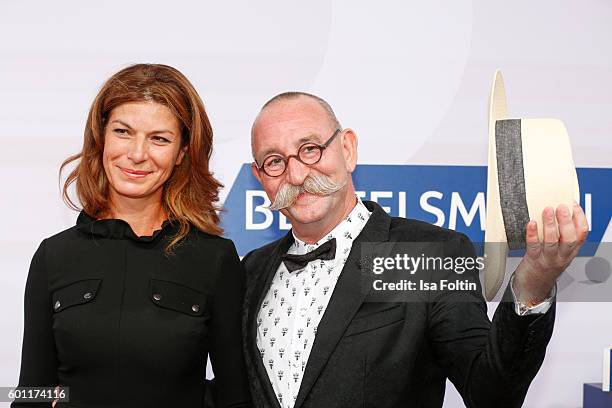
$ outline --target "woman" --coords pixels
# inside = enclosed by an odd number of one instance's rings
[[[212,148],[212,130],[201,100],[190,82],[176,69],[162,65],[139,64],[123,69],[106,82],[93,102],[86,125],[82,152],[67,159],[59,170],[78,159],[78,164],[69,175],[63,188],[63,197],[71,207],[78,209],[67,192],[73,182],[82,208],[74,227],[42,241],[32,260],[25,291],[25,319],[20,386],[69,387],[70,404],[59,402],[56,406],[93,407],[201,407],[204,399],[204,382],[208,354],[215,373],[216,407],[248,407],[250,399],[241,349],[240,319],[243,290],[243,270],[232,242],[221,237],[216,205],[220,184],[208,169]]]

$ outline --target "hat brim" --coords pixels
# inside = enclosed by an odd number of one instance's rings
[[[491,301],[500,289],[506,274],[506,262],[508,251],[508,236],[513,237],[513,248],[524,246],[524,225],[530,219],[535,219],[538,223],[539,240],[543,242],[543,232],[541,216],[543,210],[548,206],[556,207],[561,204],[566,204],[571,212],[573,201],[579,201],[579,186],[571,151],[570,141],[565,127],[561,121],[554,119],[531,119],[507,120],[507,111],[505,91],[501,72],[496,71],[491,92],[489,108],[489,149],[487,179],[487,200],[485,230],[485,297]],[[499,155],[497,150],[500,140],[495,138],[502,137],[498,121],[520,123],[517,144],[511,147],[511,152],[516,155],[518,163],[513,168],[516,173],[506,174],[507,169],[498,166]],[[502,202],[508,203],[508,197],[500,197],[500,177],[520,187],[521,193],[512,188],[512,195],[523,197],[517,204],[502,208]],[[523,206],[524,218],[516,215],[521,213],[519,206]],[[503,170],[500,175],[499,168]]]
[[[485,235],[484,258],[485,266],[484,273],[485,298],[491,301],[502,285],[505,275],[508,247],[504,244],[507,240],[501,211],[496,154],[495,131],[496,120],[507,119],[507,107],[506,96],[503,78],[500,70],[495,71],[489,100],[488,131],[488,157],[487,180]]]

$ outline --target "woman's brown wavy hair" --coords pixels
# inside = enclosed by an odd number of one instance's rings
[[[120,105],[131,102],[153,101],[167,106],[178,119],[182,128],[181,147],[189,146],[181,163],[175,167],[170,177],[163,186],[162,205],[170,220],[180,223],[179,231],[165,248],[168,253],[189,233],[190,223],[204,232],[219,235],[223,232],[219,225],[218,206],[218,192],[222,185],[208,169],[212,150],[213,132],[202,101],[193,86],[183,74],[170,66],[158,64],[137,64],[121,70],[108,79],[97,95],[90,109],[85,127],[82,151],[67,158],[60,167],[60,178],[64,168],[73,161],[80,160],[63,185],[62,196],[66,204],[74,210],[81,210],[69,197],[68,189],[71,184],[76,182],[76,193],[83,210],[93,218],[100,218],[109,212],[108,181],[103,166],[104,130],[111,111]]]

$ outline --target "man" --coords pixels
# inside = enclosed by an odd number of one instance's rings
[[[350,129],[342,129],[329,104],[314,95],[294,92],[278,95],[265,104],[252,127],[253,173],[266,191],[274,209],[278,209],[291,221],[292,229],[285,237],[249,253],[243,260],[247,273],[243,328],[245,356],[250,375],[252,395],[257,407],[442,407],[446,377],[452,381],[468,407],[520,407],[530,383],[540,367],[553,329],[555,281],[575,256],[587,233],[586,217],[577,204],[572,217],[564,205],[556,209],[560,238],[555,225],[555,210],[549,207],[543,212],[545,243],[543,249],[538,243],[536,221],[530,221],[526,229],[527,250],[495,314],[492,324],[488,319],[476,272],[464,274],[479,290],[443,291],[423,301],[368,302],[371,294],[363,290],[364,266],[359,254],[363,243],[442,242],[453,257],[476,256],[472,245],[465,235],[423,222],[388,216],[378,204],[357,199],[351,176],[357,161],[357,135]]]

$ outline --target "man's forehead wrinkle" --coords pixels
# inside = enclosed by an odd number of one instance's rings
[[[262,152],[257,154],[262,156],[262,158],[272,153],[282,153],[293,154],[292,150],[299,148],[303,144],[309,142],[322,143],[321,135],[315,130],[308,130],[301,127],[297,127],[288,133],[290,134],[285,134],[282,138],[276,137],[270,137],[266,138],[267,141],[266,146],[261,146],[261,139],[259,139],[260,148],[264,148]]]
[[[317,133],[308,133],[307,135],[297,140],[297,144],[301,145],[301,144],[309,142],[312,142],[321,143],[321,135]]]
[[[320,144],[323,140],[322,130],[330,125],[330,119],[326,112],[318,103],[307,98],[297,98],[293,100],[278,101],[263,109],[255,119],[252,135],[253,153],[256,159],[260,159],[272,153],[279,153],[285,149],[293,149],[304,143],[312,141]],[[264,139],[266,146],[261,146]],[[282,140],[277,139],[282,135]]]

